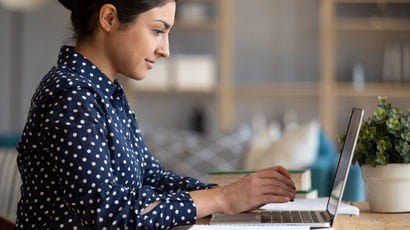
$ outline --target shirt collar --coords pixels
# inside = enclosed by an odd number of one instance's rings
[[[58,60],[58,65],[65,66],[72,71],[77,73],[85,77],[91,81],[93,88],[98,92],[105,96],[112,98],[114,93],[114,92],[123,91],[117,80],[111,81],[106,74],[105,74],[89,60],[86,57],[79,53],[74,51],[74,47],[65,45],[60,49]]]

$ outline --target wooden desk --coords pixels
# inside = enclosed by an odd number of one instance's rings
[[[355,202],[350,204],[357,206],[360,210],[360,216],[348,215],[338,215],[335,223],[333,227],[337,230],[379,230],[383,229],[406,230],[406,229],[410,230],[410,212],[406,213],[375,213],[369,211],[369,206],[367,202]],[[209,224],[210,218],[202,218],[197,221],[197,224]],[[190,229],[186,226],[177,228],[178,229]]]
[[[337,230],[348,230],[352,229],[359,230],[365,230],[372,229],[370,230],[389,229],[394,229],[401,230],[410,229],[410,212],[404,213],[375,213],[369,211],[369,206],[367,202],[354,202],[353,205],[359,207],[360,211],[360,216],[346,215],[338,215],[335,222],[334,227]]]

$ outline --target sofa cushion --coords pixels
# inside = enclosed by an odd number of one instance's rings
[[[20,194],[21,178],[18,169],[16,160],[17,156],[17,151],[13,148],[0,148],[0,215],[4,216],[14,221],[16,219],[17,203],[20,198]]]
[[[164,130],[156,132],[144,133],[144,138],[151,151],[157,158],[165,168],[170,169],[181,175],[186,176],[193,177],[205,182],[208,182],[208,172],[216,170],[232,170],[241,168],[241,163],[243,160],[243,154],[249,141],[251,136],[251,129],[245,127],[237,131],[226,134],[219,134],[214,137],[209,139],[190,131]]]
[[[311,166],[316,159],[319,146],[319,138],[320,126],[317,121],[312,121],[300,127],[287,132],[279,139],[273,140],[269,139],[269,129],[258,133],[253,137],[244,162],[244,169],[252,170],[265,168],[277,165],[281,165],[288,169],[304,169]]]
[[[20,138],[20,135],[22,134],[12,133],[0,133],[0,148],[15,148]]]

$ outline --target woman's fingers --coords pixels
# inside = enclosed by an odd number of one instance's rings
[[[285,188],[287,187],[292,190],[295,190],[293,187],[284,181],[274,177],[270,178],[266,178],[266,177],[264,178],[259,178],[259,184],[262,185],[283,185],[281,186]]]
[[[295,191],[292,191],[288,189],[277,186],[271,185],[269,186],[263,186],[259,188],[261,193],[264,195],[273,195],[289,197],[290,199],[294,199],[296,194]]]
[[[223,207],[224,213],[236,213],[246,211],[268,203],[282,203],[294,200],[295,196],[295,186],[292,180],[291,180],[289,172],[281,166],[274,167],[263,169],[242,178],[236,182],[222,187],[225,191],[223,201],[224,199]]]
[[[290,179],[291,179],[290,174],[285,168],[281,166],[277,166],[276,168],[278,172],[279,172],[283,175]]]
[[[268,179],[277,180],[281,181],[289,186],[293,189],[297,189],[296,188],[293,181],[289,178],[285,176],[279,172],[275,170],[265,170],[267,171],[262,171],[258,172],[258,173],[261,178]]]
[[[273,173],[276,178],[284,182],[290,186],[291,188],[296,189],[296,188],[293,181],[289,178],[286,177],[282,174],[280,172],[274,171]]]
[[[265,186],[278,187],[283,189],[292,193],[294,193],[297,191],[291,187],[287,184],[283,182],[282,181],[269,179],[263,178],[260,183],[261,186]]]
[[[272,168],[259,171],[251,174],[231,184],[217,188],[223,190],[222,194],[222,199],[223,201],[221,206],[224,213],[231,214],[246,211],[268,203],[284,203],[295,199],[295,191],[293,183],[287,176],[282,174],[280,169],[275,170]]]
[[[272,167],[271,167],[259,170],[258,172],[267,171],[277,171],[284,175],[286,177],[290,179],[291,177],[290,178],[290,173],[282,166],[274,166]]]

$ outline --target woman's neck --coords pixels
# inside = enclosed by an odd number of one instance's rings
[[[77,43],[74,48],[74,50],[84,56],[100,69],[111,81],[114,81],[117,74],[109,58],[109,57],[105,51],[104,46],[102,43],[94,39],[84,39],[81,41],[77,42]]]

